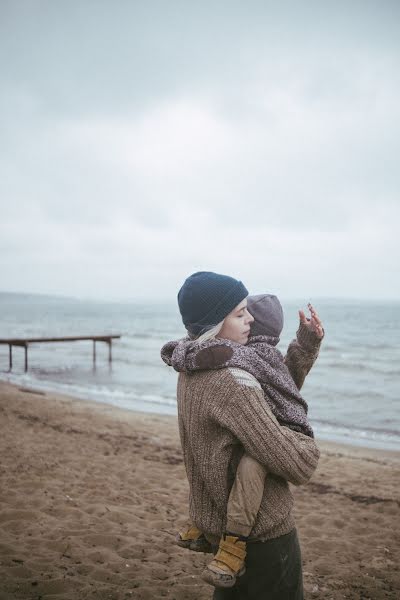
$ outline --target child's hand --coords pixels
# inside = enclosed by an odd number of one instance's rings
[[[312,331],[320,338],[324,337],[324,332],[321,320],[312,305],[308,302],[308,308],[310,312],[311,317],[307,318],[303,310],[299,310],[300,323],[306,326],[311,331]]]

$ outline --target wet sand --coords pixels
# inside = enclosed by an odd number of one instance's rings
[[[176,418],[137,413],[48,393],[40,394],[0,382],[0,600],[107,600],[168,598],[178,600],[212,598],[212,589],[199,577],[210,556],[184,551],[173,544],[176,529],[186,519],[188,490],[179,442]],[[318,469],[311,482],[300,488],[294,488],[297,524],[302,547],[306,598],[325,599],[400,599],[400,453],[373,450],[321,442],[322,455]]]

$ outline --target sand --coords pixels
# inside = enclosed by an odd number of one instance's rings
[[[0,600],[18,599],[43,600],[107,600],[168,598],[177,600],[212,598],[212,590],[199,576],[209,557],[181,549],[173,544],[176,529],[186,518],[188,489],[181,455],[176,418],[137,413],[48,393],[40,394],[0,382]],[[400,454],[321,443],[322,455],[318,469],[309,485],[294,489],[297,523],[302,547],[306,597],[312,599],[400,599],[399,559],[400,555]]]

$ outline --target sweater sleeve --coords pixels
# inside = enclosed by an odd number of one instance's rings
[[[317,466],[320,453],[314,439],[310,437],[280,425],[265,401],[261,388],[255,378],[246,372],[239,369],[229,369],[232,375],[232,384],[225,387],[224,399],[213,407],[213,418],[222,427],[229,429],[248,453],[266,468],[268,472],[275,474],[296,485],[304,484],[310,479]]]
[[[304,383],[305,379],[315,362],[318,356],[321,343],[323,338],[319,338],[316,334],[309,330],[305,325],[301,324],[296,334],[296,338],[289,345],[284,361],[299,391]]]

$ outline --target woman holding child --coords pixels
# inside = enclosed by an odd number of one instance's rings
[[[203,579],[215,586],[214,599],[234,599],[303,600],[301,555],[292,513],[293,499],[287,482],[299,485],[307,482],[316,468],[319,454],[307,416],[307,404],[298,392],[317,355],[323,332],[321,322],[312,307],[309,321],[300,310],[300,325],[296,340],[290,344],[285,360],[276,347],[283,324],[282,308],[277,298],[266,294],[249,298],[245,286],[234,278],[210,272],[197,272],[186,279],[178,295],[179,307],[189,338],[166,344],[161,351],[163,360],[180,372],[177,393],[179,429],[190,492],[190,526],[178,535],[177,542],[181,547],[216,554],[203,573]]]

